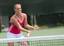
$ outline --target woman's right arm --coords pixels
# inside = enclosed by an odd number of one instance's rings
[[[31,31],[29,31],[21,26],[18,22],[16,18],[15,17],[11,17],[10,22],[14,24],[15,26],[16,24],[16,27],[25,32],[29,33]]]

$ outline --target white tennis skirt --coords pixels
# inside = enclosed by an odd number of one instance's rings
[[[10,32],[7,32],[7,38],[23,38],[21,39],[25,38],[23,34],[19,33],[21,34],[14,34]]]

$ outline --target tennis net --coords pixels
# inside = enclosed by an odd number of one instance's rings
[[[11,39],[8,38],[0,39],[0,46],[7,46],[8,44],[6,43],[10,42],[14,42],[14,44],[15,46],[19,46],[21,45],[16,42],[26,41],[24,40],[26,40],[29,46],[64,46],[64,35],[52,35],[50,36],[39,36],[27,37],[23,38],[25,39],[17,38],[9,38]]]

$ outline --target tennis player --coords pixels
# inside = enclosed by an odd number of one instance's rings
[[[23,37],[22,32],[27,32],[29,37],[31,33],[30,29],[31,30],[36,29],[34,27],[29,25],[27,21],[27,15],[26,14],[22,12],[22,7],[20,3],[16,3],[14,6],[14,12],[15,12],[11,18],[10,19],[10,24],[9,29],[7,33],[7,38],[22,38],[23,40],[24,36]],[[24,46],[28,46],[28,43],[25,41],[24,40],[21,44]],[[9,42],[8,45],[9,46],[14,46],[14,43],[13,42]]]

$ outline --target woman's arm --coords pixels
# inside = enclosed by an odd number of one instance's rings
[[[27,17],[26,13],[24,16],[24,27],[31,30],[32,29],[34,29],[34,27],[28,24]]]
[[[13,16],[12,18],[11,16],[10,22],[14,24],[15,26],[16,24],[16,27],[23,31],[28,32],[26,33],[31,32],[25,29],[18,23],[17,19]]]

